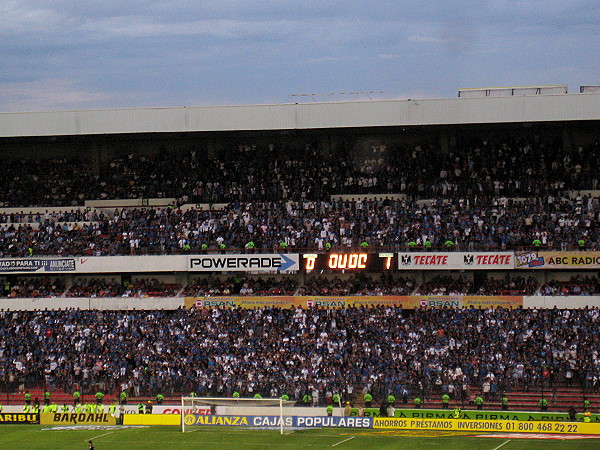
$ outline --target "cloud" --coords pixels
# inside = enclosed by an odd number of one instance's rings
[[[97,102],[103,102],[112,98],[111,94],[90,91],[80,88],[73,80],[59,79],[50,79],[27,82],[13,82],[0,84],[0,107],[5,111],[45,110],[52,109],[59,107],[64,108],[75,109],[82,105],[86,105]]]
[[[407,39],[411,42],[424,43],[443,44],[447,44],[452,42],[452,40],[448,39],[443,39],[435,37],[430,36],[410,35]]]

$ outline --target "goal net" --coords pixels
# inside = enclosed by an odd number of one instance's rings
[[[282,434],[292,433],[293,429],[293,408],[294,402],[280,399],[255,399],[233,398],[212,398],[182,397],[181,420],[181,426],[182,432],[194,431],[203,426],[226,426],[269,429],[277,429]]]

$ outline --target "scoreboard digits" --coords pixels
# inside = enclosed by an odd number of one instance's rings
[[[378,271],[389,270],[393,268],[393,261],[394,257],[393,253],[329,253],[325,254],[304,254],[303,257],[305,261],[304,267],[307,272],[314,270],[348,271]]]

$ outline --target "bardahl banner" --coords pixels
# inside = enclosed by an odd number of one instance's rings
[[[514,253],[510,252],[481,252],[477,253],[459,252],[446,252],[440,253],[418,252],[398,253],[398,268],[402,270],[408,269],[415,270],[437,270],[441,269],[464,270],[514,269]]]
[[[339,309],[355,307],[401,307],[405,309],[432,308],[472,308],[483,309],[501,307],[509,309],[523,306],[523,296],[354,296],[338,297],[316,296],[268,296],[258,297],[232,296],[230,297],[185,297],[185,308],[212,309],[224,309],[241,308],[245,309],[272,308],[290,309],[301,308]]]
[[[199,272],[235,271],[240,272],[278,272],[283,273],[297,271],[299,270],[299,254],[215,254],[213,255],[199,255],[189,256],[188,267],[188,271]]]
[[[518,269],[596,269],[600,268],[600,252],[596,251],[576,252],[543,251],[529,251],[527,252],[517,252],[515,256],[515,267]]]
[[[600,424],[596,423],[575,423],[542,421],[544,422],[522,421],[494,420],[473,420],[451,419],[417,419],[383,418],[375,417],[373,428],[380,429],[398,429],[448,431],[504,432],[517,433],[542,433],[565,434],[600,434]]]
[[[43,425],[63,425],[67,424],[78,425],[90,424],[99,425],[116,425],[116,419],[113,415],[106,413],[40,413],[40,423]]]

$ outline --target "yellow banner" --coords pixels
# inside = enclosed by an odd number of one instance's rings
[[[518,433],[543,433],[566,434],[600,434],[600,423],[562,422],[538,421],[526,421],[489,420],[433,419],[383,418],[375,417],[373,428],[380,429],[393,429],[449,431],[503,432]]]
[[[116,419],[111,414],[103,413],[40,413],[40,423],[43,425],[63,425],[67,424],[78,425],[88,424],[103,425],[116,425]]]
[[[479,309],[494,308],[500,306],[506,308],[516,308],[523,305],[523,297],[519,296],[344,296],[340,297],[318,296],[265,296],[257,297],[233,296],[229,297],[185,297],[185,308],[211,309],[216,308],[222,309],[241,308],[245,309],[268,308],[276,307],[284,309],[299,308],[341,309],[352,307],[397,307],[401,306],[405,309],[430,308],[465,308],[473,307]]]

